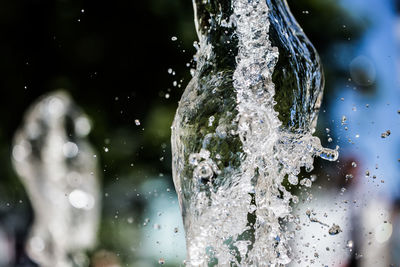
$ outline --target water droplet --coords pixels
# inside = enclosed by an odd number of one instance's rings
[[[158,261],[159,264],[161,265],[165,264],[165,260],[162,258],[161,257]]]
[[[75,143],[71,142],[68,142],[64,144],[62,149],[64,156],[68,158],[72,158],[76,156],[78,156],[77,155],[79,151],[78,147]]]
[[[140,123],[139,119],[135,119],[135,121],[134,121],[136,126],[140,126],[141,123]]]
[[[82,209],[89,210],[93,208],[95,203],[95,200],[92,195],[89,194],[81,190],[77,189],[75,189],[69,194],[68,199],[71,205],[76,208],[78,209]]]
[[[387,131],[381,134],[381,138],[385,138],[389,136],[390,136],[391,132],[392,131],[388,130]]]
[[[326,160],[331,161],[336,161],[338,159],[339,155],[338,150],[337,151],[338,147],[335,150],[323,148],[321,152],[319,153],[319,157]]]
[[[393,231],[393,227],[391,223],[389,223],[385,222],[380,224],[374,229],[375,234],[375,238],[377,242],[381,244],[386,242],[391,238]]]
[[[347,118],[347,117],[343,115],[341,120],[341,124],[344,125],[346,124]]]
[[[74,125],[76,133],[80,136],[82,137],[87,135],[90,133],[91,129],[91,124],[88,118],[84,116],[82,116],[76,119],[78,120],[75,121],[75,125]]]
[[[348,240],[346,244],[346,247],[351,251],[352,251],[354,244],[355,243],[351,240]]]
[[[357,163],[353,161],[351,164],[353,168],[354,166],[354,168],[357,167]]]
[[[333,224],[331,228],[330,228],[328,232],[329,232],[330,235],[336,235],[340,233],[341,231],[342,233],[342,231],[339,225]]]
[[[173,41],[177,41],[178,38],[176,36],[172,36],[171,39]]]
[[[311,181],[314,182],[317,180],[317,175],[313,174],[310,176]]]
[[[49,113],[51,115],[55,117],[59,117],[63,114],[64,114],[66,108],[63,101],[60,98],[56,97],[52,97],[49,101],[47,106],[47,110]]]
[[[24,141],[19,144],[20,145],[16,145],[13,147],[12,154],[13,158],[18,162],[21,162],[25,160],[25,158],[29,156],[32,150],[29,142]]]

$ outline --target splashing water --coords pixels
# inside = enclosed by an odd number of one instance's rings
[[[72,100],[68,94],[62,91],[58,91],[44,96],[31,106],[25,115],[23,126],[15,133],[12,157],[13,164],[27,191],[33,207],[35,218],[26,246],[28,254],[35,262],[44,267],[88,266],[88,261],[84,251],[92,248],[95,244],[100,212],[100,191],[98,181],[97,160],[94,156],[94,151],[86,138],[91,128],[89,119]]]
[[[272,20],[275,33],[287,30],[279,21],[283,19],[277,15],[274,1],[241,0],[217,1],[195,1],[196,25],[200,43],[196,57],[197,69],[180,102],[172,128],[173,175],[180,202],[186,233],[189,266],[279,266],[288,264],[291,260],[289,241],[294,234],[286,230],[287,224],[292,220],[290,202],[294,198],[282,184],[287,177],[290,183],[297,185],[300,168],[305,167],[307,171],[313,170],[313,157],[318,156],[328,160],[336,160],[339,152],[322,147],[318,138],[311,135],[314,129],[322,92],[321,73],[318,76],[319,62],[310,43],[305,45],[310,57],[302,62],[312,67],[306,70],[314,73],[296,73],[295,78],[302,75],[309,76],[304,95],[301,91],[285,95],[294,95],[291,106],[281,102],[276,102],[276,89],[279,93],[278,100],[285,93],[283,88],[275,88],[274,79],[275,68],[279,65],[280,49],[272,44],[269,34]],[[287,45],[295,45],[301,34],[291,27],[292,38],[286,37]],[[208,10],[209,14],[203,17],[204,10]],[[225,57],[220,54],[225,51]]]

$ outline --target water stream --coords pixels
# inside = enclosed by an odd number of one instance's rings
[[[294,233],[287,230],[294,219],[291,213],[291,203],[298,200],[285,187],[286,182],[296,186],[302,166],[308,171],[313,170],[313,158],[319,156],[328,160],[337,160],[338,151],[321,147],[320,140],[313,135],[323,91],[323,76],[318,55],[292,16],[285,1],[239,0],[218,0],[198,1],[194,0],[196,28],[199,36],[198,51],[196,55],[197,68],[181,99],[172,128],[173,173],[175,186],[178,194],[185,227],[188,255],[187,266],[283,266],[291,262],[291,251],[289,243]]]

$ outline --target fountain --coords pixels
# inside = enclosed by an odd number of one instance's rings
[[[88,118],[64,91],[57,91],[44,96],[31,106],[26,113],[22,126],[15,135],[12,153],[12,162],[26,189],[34,211],[34,223],[26,247],[29,256],[42,267],[59,267],[88,266],[88,259],[85,255],[85,251],[92,248],[95,244],[100,212],[100,191],[98,182],[97,159],[93,149],[86,138],[92,128]]]
[[[284,187],[285,180],[294,186],[298,183],[298,175],[302,166],[308,171],[313,170],[313,158],[319,156],[330,161],[338,159],[338,151],[322,147],[318,138],[313,136],[323,92],[323,77],[321,64],[317,53],[291,14],[285,0],[194,0],[195,22],[199,40],[197,44],[196,69],[180,101],[172,128],[173,177],[180,204],[186,235],[188,266],[282,266],[291,262],[291,250],[288,242],[295,234],[288,230],[288,223],[294,222],[290,204],[299,200]]]

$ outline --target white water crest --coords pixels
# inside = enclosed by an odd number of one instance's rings
[[[288,191],[283,184],[286,178],[293,185],[297,184],[299,172],[303,166],[310,172],[313,168],[313,160],[316,155],[329,160],[337,160],[338,151],[323,148],[318,138],[311,135],[314,130],[311,123],[307,129],[298,129],[297,134],[284,128],[275,107],[278,103],[274,100],[275,88],[273,81],[273,73],[279,58],[279,50],[270,43],[269,32],[270,23],[267,2],[259,0],[232,0],[232,16],[220,24],[227,28],[234,28],[238,49],[235,59],[236,65],[233,71],[205,71],[210,61],[216,57],[213,47],[196,24],[199,35],[200,45],[197,55],[197,69],[182,98],[172,128],[173,175],[180,202],[184,220],[188,253],[187,266],[283,266],[291,262],[291,250],[288,244],[294,233],[287,231],[287,224],[293,221],[291,213],[291,201],[296,202],[297,198]],[[309,116],[316,117],[315,113]]]

